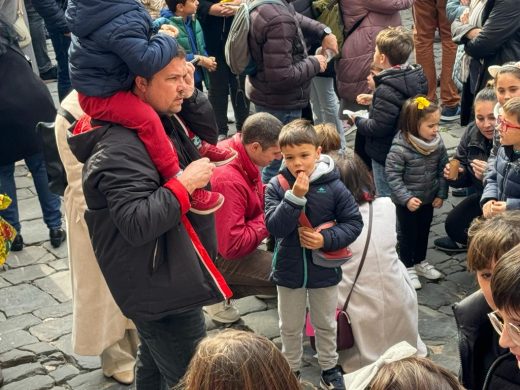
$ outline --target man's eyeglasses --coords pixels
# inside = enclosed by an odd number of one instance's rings
[[[507,131],[507,129],[516,129],[520,130],[520,126],[513,125],[512,123],[507,121],[500,115],[499,115],[496,122],[498,127],[501,128],[505,131]]]
[[[508,331],[510,337],[514,343],[520,346],[520,328],[516,325],[509,322],[505,323],[497,314],[497,311],[492,312],[487,314],[491,323],[496,332],[501,336],[505,327],[509,327]]]

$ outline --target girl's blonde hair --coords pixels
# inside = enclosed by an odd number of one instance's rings
[[[464,390],[454,375],[446,369],[434,363],[430,360],[422,357],[412,356],[384,365],[378,372],[368,387],[371,390]]]
[[[514,97],[510,99],[503,105],[503,110],[505,114],[511,115],[515,117],[516,121],[520,123],[520,97]]]
[[[314,125],[314,129],[315,129],[318,136],[319,145],[322,147],[321,153],[327,154],[331,152],[341,150],[341,140],[338,132],[335,125],[330,123],[324,123],[322,124]]]
[[[300,386],[287,361],[282,354],[272,342],[265,337],[250,332],[228,329],[217,334],[206,338],[200,342],[183,379],[175,389],[190,390],[299,390]]]
[[[441,109],[436,103],[430,101],[423,95],[417,95],[417,96],[407,99],[402,106],[399,123],[400,123],[400,129],[403,133],[407,133],[417,137],[419,136],[418,131],[421,121],[429,115]]]

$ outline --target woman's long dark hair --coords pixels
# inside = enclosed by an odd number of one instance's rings
[[[0,56],[6,53],[7,47],[12,47],[18,45],[18,35],[15,30],[13,26],[6,20],[4,15],[0,13]]]
[[[348,149],[345,153],[334,157],[334,160],[340,172],[341,179],[345,185],[350,190],[358,205],[374,199],[375,195],[375,187],[372,176],[369,171],[367,166],[357,154]]]

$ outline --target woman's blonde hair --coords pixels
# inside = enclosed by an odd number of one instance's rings
[[[287,361],[282,354],[270,340],[262,336],[250,332],[228,329],[201,341],[192,359],[185,375],[176,389],[189,390],[299,390],[300,386]]]
[[[413,356],[384,365],[378,372],[368,387],[371,390],[464,390],[454,375],[446,369],[425,358]]]
[[[330,123],[324,123],[322,124],[314,125],[314,129],[315,129],[318,136],[319,143],[322,149],[321,150],[322,153],[327,154],[331,152],[337,151],[341,149],[341,140],[338,132],[335,125]]]

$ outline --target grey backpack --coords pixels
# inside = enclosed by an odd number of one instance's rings
[[[250,26],[250,12],[260,5],[271,3],[286,6],[285,2],[281,0],[254,0],[248,1],[241,4],[236,13],[232,22],[225,46],[225,55],[226,61],[232,72],[236,75],[246,74],[247,75],[256,73],[256,66],[251,57],[248,42],[248,37]]]

